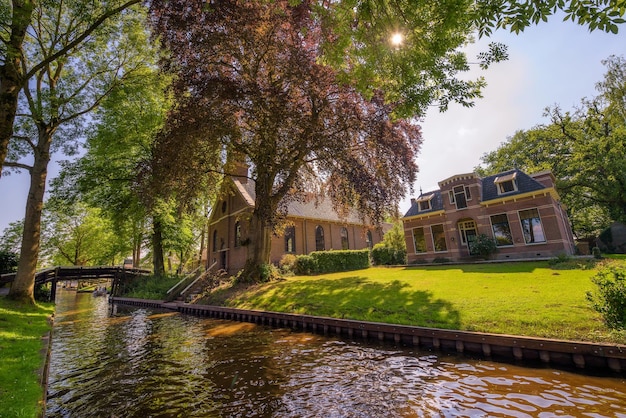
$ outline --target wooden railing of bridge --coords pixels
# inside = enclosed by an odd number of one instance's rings
[[[112,279],[112,295],[118,295],[121,286],[128,281],[136,277],[151,274],[150,270],[134,268],[128,268],[117,266],[71,266],[65,267],[59,266],[41,270],[36,273],[35,278],[35,286],[39,286],[48,283],[52,284],[51,297],[52,301],[56,292],[56,283],[60,280],[87,280],[108,279]],[[16,273],[0,274],[0,287],[15,280]]]

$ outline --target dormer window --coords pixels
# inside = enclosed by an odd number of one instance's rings
[[[435,194],[431,194],[426,196],[421,196],[421,197],[417,199],[418,208],[420,212],[427,211],[432,209],[431,200]]]
[[[462,209],[467,207],[467,201],[471,200],[471,196],[469,187],[462,185],[455,186],[455,187],[447,193],[449,193],[450,204],[456,204],[456,209]]]
[[[517,191],[518,191],[516,178],[517,172],[508,175],[496,177],[494,180],[494,184],[496,185],[497,189],[499,195],[501,195]]]

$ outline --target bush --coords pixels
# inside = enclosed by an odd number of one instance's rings
[[[316,261],[317,265],[317,273],[325,273],[354,270],[368,268],[370,264],[369,261],[369,250],[347,250],[314,252],[310,254]]]
[[[18,262],[19,258],[18,255],[10,251],[0,250],[0,274],[12,273],[17,271]]]
[[[259,266],[259,275],[261,282],[267,282],[278,279],[281,277],[277,267],[270,263],[271,264],[263,264]]]
[[[313,252],[309,255],[303,255],[297,256],[294,270],[296,274],[304,275],[363,269],[369,267],[369,250],[342,250],[338,251],[321,251]]]
[[[594,309],[601,314],[608,327],[613,329],[620,330],[626,329],[626,269],[613,265],[609,265],[599,271],[591,280],[597,287],[596,292],[587,292],[586,297]]]
[[[300,255],[296,257],[296,262],[294,268],[294,272],[299,275],[307,275],[314,274],[317,270],[317,261],[312,256],[308,255]]]
[[[496,240],[484,234],[479,234],[476,238],[470,245],[471,253],[477,255],[484,257],[486,259],[490,258],[491,255],[497,251],[497,244]]]
[[[592,255],[593,255],[595,259],[602,259],[602,255],[601,251],[599,247],[595,246],[592,250]]]
[[[562,253],[555,257],[550,259],[547,263],[552,267],[559,265],[559,264],[568,263],[571,261],[571,257],[566,254]]]
[[[402,265],[406,264],[406,249],[399,249],[388,246],[384,241],[375,245],[372,250],[371,253],[373,264],[378,265]]]
[[[295,255],[291,254],[284,254],[279,262],[279,267],[282,273],[285,274],[292,273],[295,271],[295,267],[297,262],[297,258]]]

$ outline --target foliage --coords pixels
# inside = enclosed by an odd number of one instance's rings
[[[16,272],[19,258],[18,254],[5,250],[0,250],[0,274],[11,273]]]
[[[11,222],[8,227],[4,229],[2,236],[0,236],[0,250],[20,254],[21,242],[23,234],[24,222],[23,220],[19,221]]]
[[[406,264],[406,250],[399,250],[386,245],[384,242],[374,245],[371,252],[372,261],[374,265],[401,265]]]
[[[617,34],[619,25],[625,22],[623,18],[626,9],[622,0],[615,0],[598,2],[571,0],[567,1],[559,0],[546,0],[537,2],[521,1],[482,1],[476,2],[476,20],[480,35],[490,35],[494,29],[509,28],[511,32],[519,33],[532,24],[536,24],[547,21],[549,17],[558,12],[564,13],[564,20],[570,20],[579,24],[588,26],[590,32],[597,29]]]
[[[623,265],[610,265],[603,268],[590,279],[596,286],[595,292],[587,291],[587,299],[591,304],[594,310],[600,313],[609,327],[613,329],[622,330],[626,330],[626,270]]]
[[[568,263],[572,260],[572,257],[566,254],[563,253],[549,260],[548,263],[551,267],[553,267],[561,264]]]
[[[42,337],[52,329],[49,319],[54,313],[54,304],[44,303],[38,303],[32,306],[25,306],[10,300],[5,297],[0,297],[0,346],[2,351],[0,365],[0,416],[5,417],[32,417],[43,416],[41,401],[43,393],[39,371],[43,369],[45,357],[41,353],[45,349]]]
[[[343,271],[356,270],[366,268],[370,266],[369,257],[369,250],[365,249],[366,250],[350,250],[328,251],[316,251],[309,254],[315,261],[316,270],[314,274]]]
[[[296,267],[297,259],[296,255],[292,254],[284,254],[279,262],[279,267],[281,271],[283,274],[287,274],[294,273]]]
[[[42,258],[47,260],[50,265],[74,265],[78,266],[97,265],[110,265],[115,264],[123,259],[130,249],[127,242],[119,242],[120,237],[113,233],[111,222],[103,217],[99,209],[88,207],[80,203],[69,205],[53,204],[50,200],[44,215],[44,226],[42,234]]]
[[[602,259],[602,255],[601,251],[599,247],[596,246],[592,248],[592,253],[595,259]]]
[[[9,294],[10,297],[32,302],[33,281],[39,255],[42,211],[47,179],[47,168],[53,152],[61,151],[69,155],[76,153],[79,144],[90,121],[87,117],[103,100],[114,87],[135,78],[136,71],[146,68],[153,56],[147,54],[144,15],[139,9],[128,9],[114,19],[105,19],[91,28],[92,18],[83,13],[95,11],[95,17],[107,6],[99,1],[89,2],[37,2],[35,6],[33,30],[27,32],[22,49],[24,72],[31,72],[35,82],[24,82],[18,104],[18,112],[14,123],[8,157],[3,166],[13,169],[29,171],[31,178],[24,219],[24,231],[17,275]]]
[[[486,167],[477,170],[483,174],[493,174],[509,169],[514,166],[530,173],[549,168],[557,179],[557,188],[568,210],[574,233],[580,238],[596,235],[614,221],[626,221],[626,169],[626,139],[626,59],[613,56],[603,62],[607,69],[604,80],[596,84],[599,95],[591,99],[583,99],[580,106],[572,112],[563,112],[558,106],[546,109],[546,115],[550,117],[551,124],[537,126],[527,131],[519,131],[498,149],[483,156],[481,161]]]
[[[299,275],[309,275],[314,274],[318,271],[317,260],[310,255],[298,255],[296,259],[296,263],[295,265],[294,272]]]
[[[494,238],[489,236],[485,234],[479,234],[470,244],[470,254],[478,255],[487,259],[494,253],[497,251],[497,242]]]
[[[255,181],[255,209],[251,218],[251,236],[245,275],[255,276],[259,265],[269,262],[271,233],[281,223],[287,203],[293,199],[305,199],[310,191],[324,191],[342,213],[355,206],[364,217],[375,223],[404,196],[407,184],[412,184],[416,173],[414,158],[421,143],[419,127],[411,120],[396,120],[393,112],[398,106],[384,100],[382,92],[364,98],[352,85],[342,83],[336,72],[320,63],[321,44],[334,35],[326,32],[311,12],[309,1],[293,5],[286,1],[219,2],[207,7],[205,1],[152,2],[153,22],[163,45],[171,52],[163,67],[176,74],[173,90],[180,103],[172,113],[164,136],[160,138],[158,154],[167,166],[179,166],[177,159],[213,161],[216,151],[225,150],[230,159],[224,170],[228,172],[234,163],[251,163],[250,177]]]
[[[401,265],[406,264],[406,243],[404,233],[401,222],[395,222],[392,228],[386,232],[381,243],[376,244],[373,248],[371,254],[373,263],[376,265]]]
[[[153,276],[140,276],[132,280],[126,285],[122,296],[135,298],[146,299],[161,300],[165,299],[168,290],[174,286],[182,278],[177,275]]]

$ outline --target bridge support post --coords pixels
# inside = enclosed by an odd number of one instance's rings
[[[49,300],[51,302],[55,302],[57,287],[57,282],[59,282],[55,279],[56,280],[51,281],[51,290]]]

